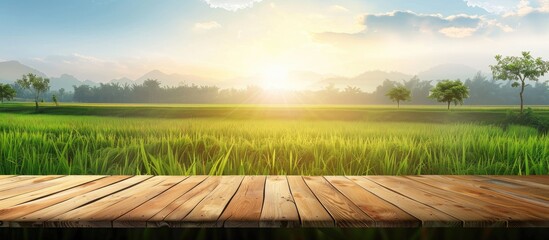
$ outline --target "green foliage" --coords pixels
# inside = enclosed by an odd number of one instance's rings
[[[531,56],[530,52],[522,52],[522,57],[512,56],[503,57],[500,55],[496,55],[495,58],[498,64],[490,66],[494,79],[499,80],[507,80],[514,81],[511,87],[521,87],[520,95],[521,105],[521,114],[523,111],[524,102],[523,97],[524,89],[526,85],[525,80],[537,81],[542,76],[549,71],[549,61],[543,61],[541,57],[535,58]]]
[[[435,99],[439,102],[443,102],[448,103],[448,109],[450,108],[450,104],[452,101],[455,105],[459,104],[463,104],[463,100],[469,96],[469,91],[467,87],[461,81],[457,80],[454,81],[450,80],[445,80],[438,82],[436,86],[432,89],[429,97]]]
[[[535,114],[531,108],[527,108],[525,112],[521,114],[517,114],[512,112],[508,112],[504,123],[506,127],[510,125],[520,125],[529,126],[537,129],[541,133],[547,134],[549,131],[549,118],[545,118]]]
[[[393,88],[388,92],[386,94],[392,101],[396,101],[397,103],[398,108],[400,104],[400,101],[407,101],[411,100],[411,91],[405,87],[403,86],[398,86]]]
[[[4,84],[0,83],[0,100],[3,104],[5,98],[8,101],[13,99],[16,95],[16,92],[14,88],[7,84]]]
[[[31,73],[22,76],[22,78],[17,80],[16,82],[21,88],[31,90],[34,92],[35,108],[36,112],[38,109],[38,104],[41,94],[49,90],[49,84],[50,80],[46,78],[43,78]]]
[[[56,106],[60,105],[58,103],[57,97],[54,93],[54,95],[52,95],[52,100],[55,104]]]
[[[350,175],[381,174],[395,175],[414,174],[549,174],[549,136],[538,134],[536,130],[529,127],[510,125],[506,131],[497,126],[459,123],[450,124],[317,120],[311,121],[303,120],[227,119],[221,118],[199,119],[125,118],[82,116],[55,116],[31,114],[0,114],[0,148],[0,174],[164,174],[169,175],[220,174],[259,174]]]

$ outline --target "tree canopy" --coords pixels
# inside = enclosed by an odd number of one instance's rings
[[[499,55],[494,56],[498,64],[490,66],[494,79],[499,80],[505,80],[514,81],[511,87],[522,87],[519,94],[520,98],[520,111],[523,112],[524,98],[523,96],[525,87],[527,86],[525,80],[537,81],[542,76],[549,71],[549,61],[545,61],[540,58],[541,57],[535,58],[531,56],[530,52],[522,52],[522,56],[519,57],[515,56],[509,56],[503,57]]]
[[[21,88],[33,91],[34,95],[35,105],[36,110],[38,110],[38,105],[39,99],[41,94],[49,90],[49,84],[50,80],[49,79],[37,76],[35,74],[29,73],[27,74],[22,76],[22,78],[17,80],[16,82]]]
[[[3,104],[5,98],[7,100],[12,100],[16,95],[16,90],[9,85],[0,83],[0,99]]]
[[[398,109],[400,105],[400,101],[407,101],[411,100],[411,91],[405,87],[403,86],[398,86],[393,88],[386,93],[386,97],[387,95],[394,103],[396,100],[397,104]]]
[[[450,80],[444,80],[439,82],[438,82],[436,86],[432,89],[429,97],[435,99],[439,102],[446,102],[448,106],[448,109],[450,109],[450,103],[454,103],[455,105],[459,104],[463,104],[463,100],[469,96],[469,92],[468,87],[464,85],[461,81],[457,80],[454,81]]]

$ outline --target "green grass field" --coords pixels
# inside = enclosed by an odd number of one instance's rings
[[[218,175],[243,174],[359,175],[370,174],[402,175],[407,174],[549,174],[549,136],[540,134],[535,129],[522,126],[499,127],[499,123],[510,107],[463,107],[449,112],[440,107],[413,106],[397,110],[388,106],[290,106],[186,105],[90,105],[74,104],[60,107],[46,106],[38,114],[33,112],[32,104],[4,104],[0,114],[0,174],[161,174],[165,175],[212,174]],[[549,108],[540,107],[535,110],[542,115],[549,114]]]

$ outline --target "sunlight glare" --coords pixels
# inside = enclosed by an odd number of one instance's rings
[[[270,65],[272,66],[265,67],[261,74],[262,76],[262,82],[261,87],[266,90],[287,90],[291,88],[291,85],[288,78],[288,69],[282,66],[276,65]]]

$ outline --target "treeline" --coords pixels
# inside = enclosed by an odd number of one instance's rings
[[[121,85],[117,83],[102,84],[92,87],[87,85],[75,86],[70,90],[61,89],[56,91],[48,91],[41,95],[40,101],[51,102],[54,94],[59,102],[115,103],[250,103],[254,104],[269,103],[333,104],[392,104],[392,102],[386,95],[393,87],[402,86],[411,91],[411,100],[403,103],[419,105],[440,104],[428,97],[436,82],[432,81],[423,81],[416,77],[403,81],[386,80],[372,92],[366,92],[356,87],[350,86],[340,89],[331,84],[318,91],[268,91],[256,86],[249,86],[243,89],[221,89],[215,86],[184,85],[176,87],[161,87],[161,81],[148,79],[141,84],[127,85]],[[479,74],[462,82],[469,88],[469,97],[465,99],[464,103],[470,105],[513,105],[519,101],[519,89],[512,87],[512,81],[503,81],[489,80],[487,76]],[[544,105],[549,104],[549,86],[547,82],[539,81],[527,86],[524,93],[525,103],[535,105]],[[13,84],[18,99],[34,99],[34,94],[31,90],[22,88],[18,84]]]
[[[331,84],[320,90],[314,91],[268,91],[256,86],[250,86],[244,89],[220,89],[214,86],[185,85],[176,87],[162,87],[159,80],[146,80],[143,84],[135,85],[121,85],[116,83],[102,84],[93,88],[86,85],[74,86],[73,101],[80,102],[105,103],[111,102],[116,103],[257,103],[293,103],[316,104],[390,104],[391,100],[386,95],[391,89],[397,86],[403,86],[411,91],[411,100],[406,104],[437,104],[435,100],[428,98],[430,91],[434,87],[435,81],[423,81],[416,77],[401,82],[386,80],[371,93],[365,92],[356,87],[350,86],[340,90]],[[491,80],[479,73],[472,78],[465,80],[464,84],[469,88],[469,97],[463,103],[473,105],[508,105],[515,104],[518,100],[518,89],[511,86],[512,81],[499,81]],[[533,85],[528,85],[525,90],[525,103],[530,104],[549,104],[549,85],[545,82],[534,82]]]

